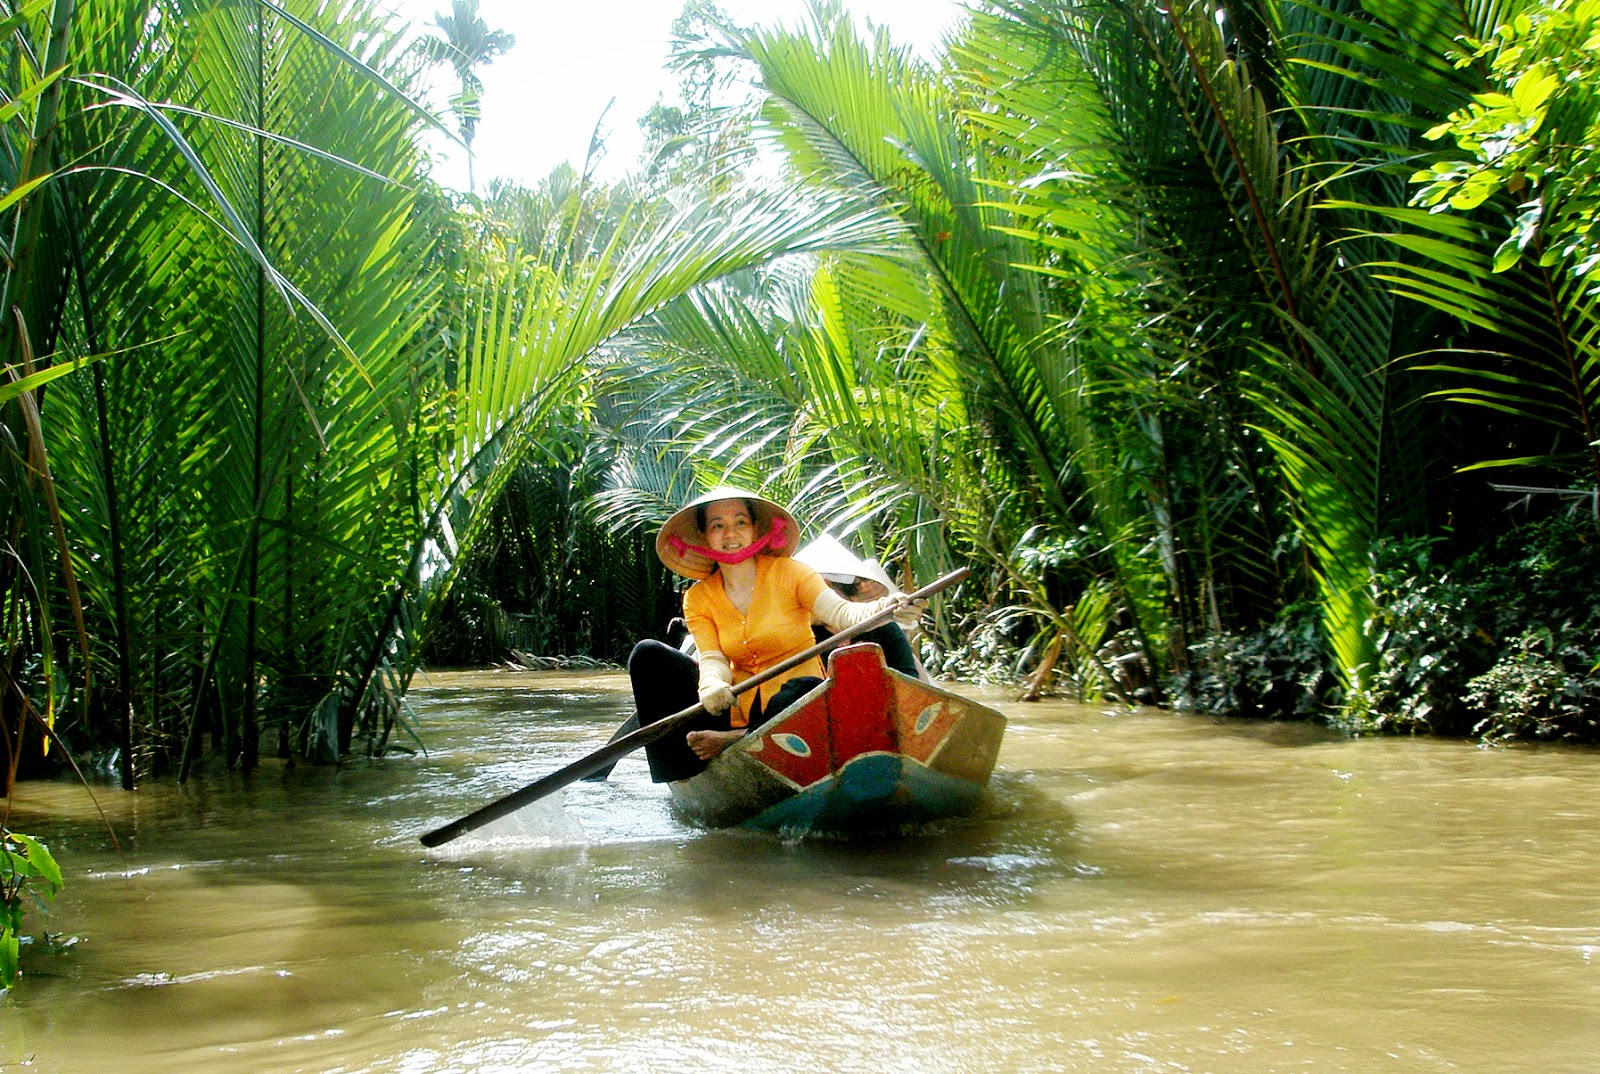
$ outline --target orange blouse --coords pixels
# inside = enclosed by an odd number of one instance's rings
[[[814,644],[811,608],[827,583],[813,570],[792,558],[756,555],[757,577],[748,617],[738,611],[726,594],[721,574],[716,572],[691,586],[683,598],[684,617],[700,651],[721,651],[731,663],[735,685]],[[747,727],[754,695],[759,694],[765,714],[768,701],[787,680],[804,675],[825,675],[820,659],[814,657],[753,690],[737,696],[735,709],[729,713],[731,727]]]

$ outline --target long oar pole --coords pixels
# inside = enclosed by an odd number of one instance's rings
[[[451,823],[423,834],[420,838],[423,846],[434,847],[453,840],[579,780],[584,776],[647,744],[681,729],[706,712],[702,705],[697,704],[614,740],[601,748]],[[863,622],[856,624],[756,675],[735,686],[732,692],[736,695],[755,688],[814,657],[819,656],[857,636],[887,623],[898,608],[894,606],[886,608]],[[965,578],[969,572],[967,568],[961,568],[903,598],[902,603],[926,599]]]

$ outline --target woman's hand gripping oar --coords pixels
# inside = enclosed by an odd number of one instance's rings
[[[640,747],[680,730],[706,712],[699,704],[618,737],[599,749],[451,823],[423,834],[420,838],[424,846],[433,847],[450,841],[559,790]],[[908,603],[924,600],[964,579],[970,571],[961,567],[867,619],[742,682],[732,689],[735,694],[746,692],[816,656],[820,656],[857,636],[887,623],[898,609]]]

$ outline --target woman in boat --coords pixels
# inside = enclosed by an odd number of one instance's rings
[[[794,517],[777,503],[739,488],[722,487],[691,501],[666,521],[656,540],[656,553],[671,571],[696,581],[684,594],[684,618],[698,648],[693,657],[658,641],[640,641],[629,658],[629,670],[640,724],[648,724],[694,704],[696,697],[708,712],[683,738],[669,737],[650,744],[646,750],[653,781],[670,782],[692,777],[733,741],[820,683],[824,666],[815,657],[736,697],[733,686],[813,646],[812,618],[837,632],[902,602],[894,595],[866,603],[852,603],[833,591],[813,569],[792,558],[800,537]]]

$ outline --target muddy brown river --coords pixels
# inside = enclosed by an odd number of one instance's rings
[[[251,779],[210,768],[183,788],[154,780],[133,794],[95,787],[123,845],[114,851],[82,786],[23,783],[11,805],[10,826],[47,839],[69,881],[48,916],[30,912],[21,984],[0,1000],[0,1069],[55,1071],[570,1072],[1084,1072],[1593,1074],[1600,1071],[1600,752],[1562,748],[1483,749],[1455,742],[1338,739],[1312,727],[1231,723],[1153,711],[1128,713],[1057,703],[1018,705],[975,690],[1011,718],[992,788],[978,815],[872,840],[799,839],[685,828],[634,756],[602,784],[581,784],[434,851],[417,837],[599,746],[626,714],[626,680],[617,673],[434,673],[411,695],[428,753],[326,769],[268,761]]]

